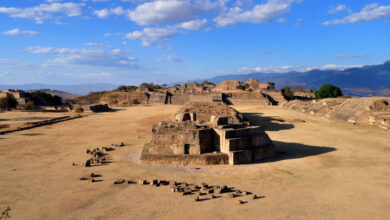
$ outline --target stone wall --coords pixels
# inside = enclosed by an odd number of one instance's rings
[[[152,154],[148,154],[147,151],[148,151],[147,146],[145,146],[139,158],[139,163],[143,165],[167,165],[180,166],[189,165],[193,166],[202,165],[224,165],[229,164],[229,157],[227,154],[219,153],[212,153],[193,155],[184,155],[186,154],[177,155],[159,154],[161,155]]]

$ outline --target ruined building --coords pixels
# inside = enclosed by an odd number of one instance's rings
[[[246,83],[236,80],[230,80],[224,81],[217,85],[211,84],[185,83],[182,85],[177,87],[158,89],[151,89],[144,85],[141,85],[136,91],[130,92],[111,92],[106,94],[100,99],[100,103],[104,104],[115,105],[146,104],[153,104],[157,103],[164,104],[173,104],[180,105],[193,102],[213,102],[229,104],[245,104],[268,105],[279,105],[287,101],[279,91],[276,91],[274,83],[261,83],[254,79],[249,79]]]
[[[20,106],[26,106],[27,102],[31,100],[31,94],[26,92],[22,90],[12,89],[1,89],[0,92],[0,98],[5,97],[6,97],[7,94],[12,94],[17,101],[19,107]]]
[[[195,165],[234,164],[251,163],[266,158],[274,157],[275,152],[275,148],[271,140],[261,127],[257,126],[251,126],[247,120],[236,110],[226,105],[218,103],[209,103],[199,102],[185,105],[169,120],[160,122],[158,125],[154,125],[152,131],[152,138],[151,142],[145,145],[140,156],[140,163],[150,165]]]

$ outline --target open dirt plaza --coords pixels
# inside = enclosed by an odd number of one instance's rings
[[[82,118],[8,134],[0,135],[0,213],[9,206],[11,219],[388,219],[390,215],[390,132],[371,125],[353,125],[349,123],[331,121],[326,118],[307,115],[278,107],[270,107],[250,105],[233,106],[255,125],[261,125],[273,141],[277,150],[276,158],[260,163],[234,166],[228,165],[200,167],[184,167],[142,166],[137,164],[138,156],[144,144],[150,141],[152,125],[169,117],[178,110],[181,106],[169,105],[140,105],[135,107],[121,108],[114,112],[91,114]],[[171,192],[168,186],[153,187],[149,185],[129,184],[113,185],[114,180],[122,179],[137,181],[141,179],[160,179],[182,181],[199,184],[203,183],[225,185],[257,194],[262,198],[254,200],[250,197],[230,198],[224,195],[218,198],[195,202],[192,195],[185,196]],[[109,153],[113,162],[100,166],[82,167],[88,158],[85,150],[123,142],[127,145]],[[79,181],[80,177],[92,173],[102,174],[100,182]],[[16,117],[34,117],[34,113],[22,113]],[[1,113],[0,118],[15,117],[15,114]],[[244,204],[239,204],[238,199],[249,202]]]

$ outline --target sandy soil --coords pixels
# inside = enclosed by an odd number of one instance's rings
[[[0,214],[7,205],[11,207],[10,216],[14,219],[224,219],[386,219],[390,214],[390,132],[371,126],[352,125],[344,122],[332,122],[324,118],[307,115],[276,107],[252,106],[235,106],[238,110],[245,113],[252,122],[263,126],[277,147],[278,155],[276,159],[261,163],[248,165],[204,167],[197,169],[193,167],[152,167],[140,166],[135,163],[137,154],[150,138],[151,126],[174,113],[180,106],[155,105],[126,108],[116,112],[96,114],[83,118],[20,132],[0,136]],[[119,178],[123,178],[132,180],[157,178],[162,179],[233,186],[242,190],[247,190],[265,197],[261,199],[253,200],[248,197],[230,198],[226,196],[216,199],[199,202],[193,201],[193,196],[184,196],[171,192],[167,186],[158,187],[135,185],[114,185],[113,181]],[[99,147],[123,141],[127,145],[110,153],[114,163],[89,168],[78,166],[71,166],[73,162],[81,165],[89,156],[84,152],[88,148]],[[95,183],[80,181],[79,177],[92,172],[101,174],[104,181]],[[243,205],[238,204],[239,199],[249,202]]]

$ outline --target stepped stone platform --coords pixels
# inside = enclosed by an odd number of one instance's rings
[[[275,84],[270,82],[266,83],[262,83],[254,79],[249,79],[246,83],[236,80],[230,80],[224,81],[217,85],[208,83],[204,84],[192,83],[184,83],[183,85],[175,87],[159,89],[151,89],[144,85],[139,87],[136,91],[128,92],[111,92],[104,95],[100,98],[100,103],[104,104],[124,106],[134,104],[167,104],[182,105],[187,103],[200,102],[209,102],[231,104],[268,105],[280,105],[287,101],[280,92],[275,89]]]
[[[140,164],[153,165],[208,165],[229,164],[233,165],[237,164],[250,163],[275,156],[275,148],[271,140],[261,127],[257,126],[251,126],[249,122],[236,110],[223,104],[211,103],[192,103],[186,105],[182,108],[170,119],[153,126],[151,142],[145,145],[139,159]]]

